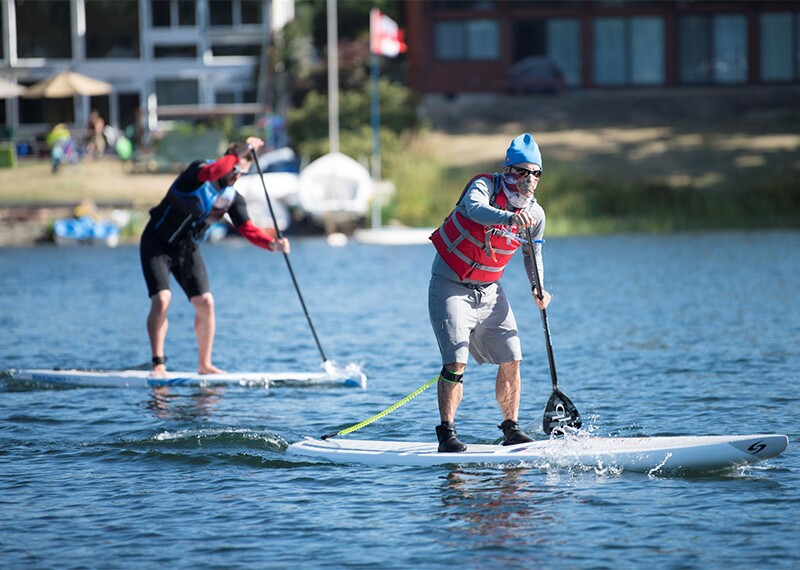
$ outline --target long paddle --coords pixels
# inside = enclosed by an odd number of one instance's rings
[[[543,429],[546,434],[563,431],[562,427],[567,426],[577,429],[581,427],[581,419],[578,410],[569,398],[559,389],[547,315],[545,309],[540,307],[540,312],[546,343],[547,353],[552,382],[553,391],[544,410],[543,423]],[[530,249],[530,259],[533,269],[537,298],[541,301],[543,297],[543,290],[534,251],[534,241],[529,227],[525,229]]]
[[[318,336],[303,298],[288,255],[286,252],[282,252],[290,275],[297,293],[299,299],[319,351],[323,360],[323,365],[330,365],[327,359],[320,342]],[[256,166],[264,191],[267,203],[274,225],[278,240],[283,238],[273,208],[270,198],[257,157],[255,149],[250,148],[253,160]]]

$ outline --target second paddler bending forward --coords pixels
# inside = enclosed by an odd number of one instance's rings
[[[245,143],[233,143],[224,155],[216,160],[198,160],[191,163],[175,180],[163,200],[150,211],[150,219],[142,234],[140,245],[141,263],[151,302],[147,325],[152,355],[152,376],[163,376],[166,372],[165,342],[168,326],[167,313],[171,302],[170,273],[174,276],[195,310],[194,328],[198,347],[198,373],[205,374],[222,372],[212,363],[212,351],[215,332],[215,310],[206,267],[199,247],[210,227],[227,213],[239,233],[254,245],[268,250],[289,253],[290,245],[286,238],[276,239],[253,223],[249,217],[245,198],[235,190],[234,183],[251,168],[251,151],[263,147],[263,140],[250,136]]]
[[[506,266],[518,248],[533,248],[542,283],[544,278],[540,248],[545,226],[545,211],[536,201],[535,193],[542,171],[541,153],[533,137],[526,133],[514,139],[507,150],[501,173],[475,175],[466,186],[454,209],[441,226],[431,237],[437,252],[433,262],[428,296],[430,320],[439,346],[443,367],[438,380],[438,403],[441,423],[436,428],[439,452],[462,452],[467,448],[456,436],[455,415],[463,396],[466,364],[470,353],[478,364],[489,363],[498,365],[495,392],[503,419],[499,426],[503,433],[503,446],[533,441],[518,425],[521,389],[520,364],[522,356],[516,321],[505,293],[499,281]],[[530,255],[525,255],[525,265],[535,301],[543,309],[550,303],[550,295],[542,290],[542,301],[537,298]],[[535,244],[526,243],[524,228],[531,228]]]

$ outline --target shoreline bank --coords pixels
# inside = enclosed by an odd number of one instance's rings
[[[795,189],[800,187],[800,115],[796,103],[800,87],[708,88],[620,92],[609,90],[568,93],[562,96],[498,97],[461,95],[454,98],[429,97],[420,107],[433,130],[421,133],[424,148],[437,158],[443,170],[462,168],[479,172],[494,167],[511,139],[522,131],[534,132],[544,151],[548,180],[556,180],[547,202],[565,196],[569,183],[579,190],[572,199],[585,202],[590,215],[596,215],[597,204],[589,201],[599,192],[613,194],[616,187],[647,188],[654,185],[663,189],[664,196],[680,193],[690,198],[716,192],[707,202],[714,210],[729,210],[735,191],[754,187],[755,207],[778,203],[773,216],[778,220],[797,210]],[[159,202],[175,177],[174,173],[134,173],[114,156],[66,165],[54,175],[47,160],[23,160],[13,169],[0,169],[0,246],[33,245],[55,218],[69,217],[74,206],[89,198],[101,208],[128,207],[138,215]],[[461,180],[451,183],[444,172],[439,191],[458,193]],[[682,201],[670,215],[681,215],[687,205]],[[414,189],[397,187],[398,194],[409,191]],[[771,197],[777,187],[784,195]],[[560,220],[569,223],[569,216],[561,215]]]

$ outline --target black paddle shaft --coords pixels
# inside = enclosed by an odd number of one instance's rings
[[[545,407],[543,418],[543,430],[546,434],[557,433],[563,433],[563,427],[567,426],[577,429],[581,427],[581,419],[578,410],[568,397],[559,390],[549,326],[545,309],[539,306],[546,343],[547,353],[552,382],[553,391]],[[534,278],[537,298],[541,301],[543,300],[543,288],[536,261],[533,237],[529,228],[525,228],[530,248],[530,257]]]
[[[540,307],[540,312],[546,343],[547,353],[552,383],[554,390],[558,390],[558,383],[552,344],[546,309]],[[533,267],[533,271],[537,298],[541,301],[543,300],[543,289],[539,273],[534,250],[534,241],[530,229],[526,228],[527,237],[530,247],[530,260]]]
[[[282,252],[290,275],[299,299],[312,333],[318,349],[324,362],[328,362],[322,347],[301,292],[296,278],[287,252]],[[255,151],[251,145],[250,149],[253,160],[257,168],[258,174],[261,180],[268,207],[272,218],[278,240],[283,238],[273,208],[271,201]]]

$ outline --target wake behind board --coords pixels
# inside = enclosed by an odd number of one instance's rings
[[[781,454],[788,447],[788,436],[776,434],[759,434],[735,436],[691,436],[616,438],[570,436],[511,446],[468,444],[465,453],[438,453],[436,443],[334,439],[325,441],[310,439],[291,444],[287,451],[291,454],[324,459],[339,463],[354,463],[370,465],[398,465],[428,466],[450,464],[501,464],[512,465],[520,463],[551,467],[613,467],[636,472],[710,471],[757,462]]]
[[[55,386],[98,387],[110,387],[127,388],[165,386],[206,386],[233,385],[265,388],[279,386],[306,387],[337,386],[366,387],[366,377],[358,367],[351,365],[344,369],[328,370],[317,372],[229,372],[218,374],[199,374],[195,372],[168,372],[166,377],[150,377],[150,371],[142,370],[103,371],[95,370],[55,370],[33,369],[11,371],[11,379],[16,382]]]

